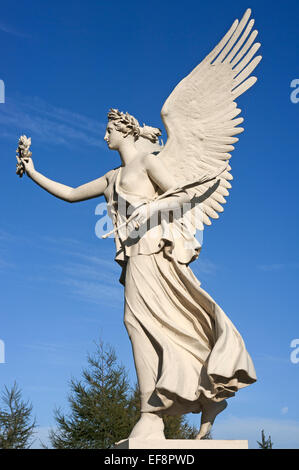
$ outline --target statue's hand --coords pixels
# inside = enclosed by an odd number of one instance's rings
[[[134,210],[132,214],[127,221],[129,230],[132,231],[139,228],[142,225],[151,217],[154,211],[154,207],[150,204],[145,203]]]
[[[31,157],[27,157],[21,158],[17,156],[17,174],[20,174],[20,169],[24,168],[23,169],[23,172],[24,170],[29,177],[30,175],[35,169],[33,161]]]
[[[30,150],[31,142],[31,138],[27,138],[26,134],[19,137],[18,146],[16,150],[17,165],[16,170],[16,174],[22,177],[25,172],[30,176],[30,172],[34,172],[34,166],[31,158],[32,154]]]

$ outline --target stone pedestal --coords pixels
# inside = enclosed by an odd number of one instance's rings
[[[115,449],[187,449],[197,450],[206,449],[248,449],[248,440],[216,440],[212,439],[202,440],[172,439],[158,440],[126,439],[115,444]]]

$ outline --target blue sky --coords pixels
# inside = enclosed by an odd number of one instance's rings
[[[241,136],[232,157],[233,187],[223,214],[204,234],[204,245],[200,258],[192,266],[202,285],[218,302],[242,334],[256,367],[259,382],[238,393],[214,425],[214,438],[248,439],[253,448],[262,428],[272,436],[275,447],[299,447],[299,410],[298,405],[299,365],[291,362],[291,341],[299,337],[298,306],[298,182],[298,105],[291,101],[291,81],[298,78],[298,3],[261,1],[219,2],[179,1],[120,2],[55,0],[41,2],[32,0],[1,2],[0,36],[2,57],[0,75],[5,84],[5,103],[0,105],[0,149],[2,165],[1,177],[0,268],[1,287],[0,306],[0,339],[5,342],[5,364],[0,364],[0,389],[17,381],[25,396],[32,401],[41,436],[45,436],[49,427],[54,426],[53,409],[59,405],[66,411],[70,377],[79,377],[88,352],[92,352],[99,337],[114,346],[119,357],[127,367],[133,384],[135,375],[130,343],[123,325],[123,287],[118,283],[119,269],[115,261],[113,240],[99,240],[95,234],[95,208],[102,198],[71,205],[50,196],[27,178],[19,179],[15,174],[15,152],[19,136],[24,133],[32,138],[33,157],[37,170],[50,178],[71,186],[76,186],[98,177],[119,164],[118,154],[108,150],[103,138],[109,107],[131,112],[140,122],[161,128],[160,109],[176,84],[200,62],[227,30],[235,18],[240,18],[247,7],[252,8],[262,47],[263,60],[257,69],[258,83],[237,101],[244,118],[245,131]],[[198,423],[200,418],[191,415],[191,423]]]

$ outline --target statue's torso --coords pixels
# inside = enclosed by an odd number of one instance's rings
[[[126,166],[120,167],[119,186],[125,191],[131,194],[135,194],[144,196],[145,198],[152,199],[156,196],[158,189],[154,182],[151,179],[147,171],[145,163],[145,159],[148,154],[142,153],[135,158],[128,164]]]
[[[159,252],[162,249],[169,248],[169,257],[174,257],[181,263],[187,264],[199,255],[200,245],[192,233],[184,229],[181,219],[176,221],[164,224],[155,223],[148,229],[145,227],[140,227],[138,236],[128,236],[127,227],[123,227],[115,233],[116,255],[115,260],[123,266],[129,257],[141,254],[147,255]],[[107,201],[108,211],[115,228],[121,226],[132,212],[126,213],[126,207],[134,208],[143,203],[149,202],[153,200],[158,196],[158,192],[154,190],[154,186],[143,192],[141,186],[136,184],[133,188],[133,183],[130,184],[131,175],[129,171],[124,175],[123,180],[121,178],[124,167],[120,167],[109,172],[108,181],[109,183],[104,194]],[[138,175],[139,168],[134,174]],[[129,186],[130,190],[124,188]],[[137,192],[137,187],[140,192]]]

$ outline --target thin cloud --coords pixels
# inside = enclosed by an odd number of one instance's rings
[[[287,364],[285,363],[290,363],[290,359],[288,355],[285,357],[274,356],[266,354],[261,354],[263,355],[255,355],[254,358],[256,361],[258,360],[277,363],[282,363]]]
[[[1,136],[10,138],[19,134],[26,134],[31,137],[33,142],[44,143],[48,145],[61,145],[71,148],[82,146],[87,146],[100,148],[104,148],[103,135],[105,125],[93,119],[81,114],[70,111],[66,109],[54,106],[37,97],[27,97],[19,96],[15,98],[7,98],[4,106],[1,107],[0,114]]]
[[[6,231],[2,229],[0,229],[0,242],[14,242],[16,241],[18,237],[16,235]]]
[[[199,275],[203,274],[212,275],[219,271],[220,267],[219,266],[208,259],[203,259],[199,256],[198,261],[192,264],[192,269],[198,273]]]
[[[299,267],[299,263],[295,263],[297,262],[293,263],[280,263],[268,264],[258,265],[258,269],[267,272],[273,272],[280,271],[284,269],[296,269]]]
[[[76,277],[82,279],[92,279],[106,282],[111,284],[111,277],[115,272],[114,270],[104,269],[106,270],[101,269],[97,266],[87,263],[88,264],[80,263],[76,263],[72,262],[67,265],[61,265],[56,267],[57,271],[65,274],[72,278]]]
[[[79,266],[74,265],[73,268],[71,263],[59,267],[63,270],[70,269],[77,272],[82,272],[83,269],[93,275],[100,272],[99,267],[103,273],[103,269],[113,272],[116,275],[121,271],[118,265],[114,260],[114,258],[104,258],[100,255],[94,255],[94,248],[89,247],[84,243],[76,239],[68,238],[55,238],[44,236],[41,239],[51,245],[54,245],[56,250],[59,249],[60,252],[66,255],[77,258],[84,263]],[[77,270],[78,267],[82,269]]]
[[[36,357],[42,361],[46,361],[48,365],[49,364],[57,366],[72,366],[77,365],[77,360],[74,354],[79,350],[78,344],[55,343],[41,342],[38,342],[30,344],[25,344],[24,347],[36,353]]]
[[[119,301],[122,297],[122,287],[119,285],[118,280],[120,273],[120,268],[116,266],[114,261],[111,261],[94,256],[90,256],[79,253],[71,253],[75,256],[79,257],[82,262],[70,262],[53,268],[61,274],[65,274],[63,278],[56,277],[57,282],[68,287],[72,295],[82,300],[102,305],[109,303],[108,305],[119,306]]]
[[[98,273],[100,267],[107,269],[114,272],[114,273],[119,272],[119,267],[115,261],[97,256],[84,254],[70,251],[66,252],[64,252],[70,255],[75,256],[85,261],[89,264],[94,264],[94,265]]]
[[[22,32],[18,31],[17,30],[2,22],[0,22],[0,31],[5,33],[20,37],[24,38],[25,37],[30,37],[29,35]]]
[[[259,269],[266,272],[270,272],[282,270],[285,266],[284,264],[270,264],[268,265],[259,265],[258,268]]]
[[[0,269],[3,270],[1,269],[15,268],[16,266],[12,263],[10,263],[5,260],[0,258]]]
[[[47,236],[37,237],[27,237],[34,245],[41,243],[44,249],[51,251],[55,247],[55,252],[59,252],[63,257],[63,264],[58,264],[52,263],[42,264],[37,275],[26,276],[26,280],[32,282],[49,282],[61,285],[66,286],[65,294],[85,302],[95,303],[102,306],[108,304],[116,307],[120,305],[119,299],[122,299],[123,293],[123,289],[118,281],[121,273],[121,269],[114,260],[113,252],[111,260],[99,255],[94,255],[94,248],[91,247],[75,239],[69,238],[59,238],[55,239]],[[18,240],[20,236],[12,235],[5,231],[0,231],[0,239],[7,241]],[[12,265],[6,262],[0,251],[0,268],[13,267]]]
[[[59,282],[69,287],[72,294],[74,296],[81,299],[81,300],[91,302],[102,306],[109,303],[109,307],[114,306],[116,307],[120,305],[121,294],[120,289],[122,288],[118,287],[116,280],[114,287],[113,285],[106,285],[102,282],[98,282],[86,281],[74,279],[67,278],[58,282]]]
[[[42,352],[55,353],[61,353],[61,351],[64,351],[69,349],[69,347],[65,344],[54,343],[42,342],[35,342],[37,343],[33,343],[25,345],[26,348],[29,349],[36,351]]]
[[[113,259],[108,259],[98,255],[91,254],[92,250],[83,243],[75,239],[69,239],[63,238],[53,239],[49,237],[42,237],[42,240],[47,242],[46,249],[52,249],[55,245],[55,252],[59,251],[63,256],[64,259],[63,264],[57,264],[47,265],[47,268],[42,267],[38,277],[31,277],[31,280],[46,282],[50,281],[66,287],[65,294],[85,302],[90,302],[101,306],[108,305],[118,307],[123,295],[123,290],[118,281],[121,273],[121,269]]]
[[[65,245],[63,246],[75,245],[75,246],[81,243],[79,240],[71,238],[59,237],[61,238],[56,238],[48,236],[44,236],[40,237],[46,242],[57,245]]]

